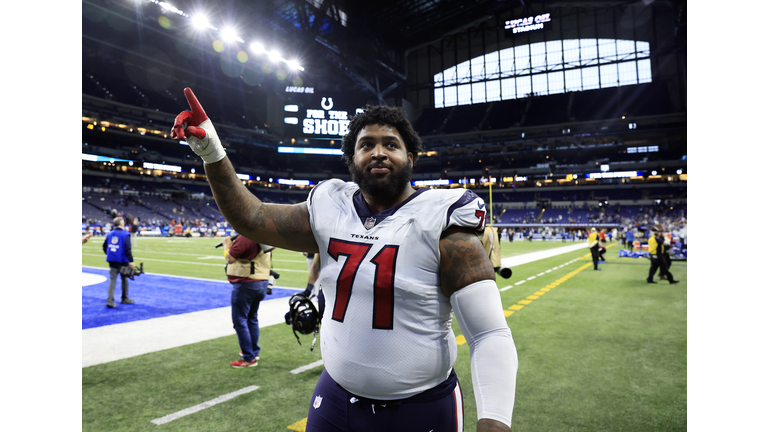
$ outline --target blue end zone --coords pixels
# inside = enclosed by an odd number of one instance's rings
[[[129,297],[134,299],[136,303],[124,305],[120,303],[121,293],[121,282],[118,277],[115,292],[115,308],[107,308],[106,303],[109,280],[109,269],[82,268],[83,273],[105,276],[107,280],[97,284],[82,287],[82,329],[91,328],[181,314],[230,306],[232,286],[227,281],[218,282],[148,274],[143,274],[129,281]],[[282,289],[274,287],[272,293],[265,300],[288,297],[301,290]]]

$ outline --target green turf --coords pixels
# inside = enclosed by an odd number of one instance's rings
[[[647,284],[648,260],[617,258],[618,245],[610,248],[602,272],[592,271],[587,249],[517,267],[511,280],[498,279],[498,286],[513,286],[501,294],[505,309],[575,271],[569,278],[506,318],[516,342],[519,360],[513,430],[534,431],[686,431],[687,400],[686,367],[686,263],[674,263],[670,271],[683,282],[673,286],[663,281],[656,285]],[[82,430],[87,431],[133,431],[152,430],[197,431],[241,430],[282,431],[307,416],[310,396],[322,367],[293,376],[289,371],[320,359],[319,349],[309,352],[309,336],[299,347],[288,326],[278,325],[261,329],[262,357],[257,368],[234,370],[227,364],[237,358],[238,344],[234,335],[82,369]],[[221,262],[197,258],[221,255],[221,249],[212,249],[218,239],[140,239],[134,255],[137,262],[144,260],[147,271],[223,280],[222,267],[195,264]],[[465,395],[465,431],[475,431],[476,410],[471,381],[468,345],[462,344],[455,367]],[[300,253],[277,250],[274,254],[276,268],[284,268],[279,283],[302,288],[306,283],[306,262]],[[160,426],[149,422],[156,419],[254,384],[260,389]],[[502,242],[502,257],[563,245],[555,242]],[[106,267],[100,240],[83,246],[83,265]],[[556,270],[536,276],[577,257],[582,259]],[[517,286],[513,283],[536,275],[535,279]],[[454,330],[459,336],[460,330],[454,319]]]

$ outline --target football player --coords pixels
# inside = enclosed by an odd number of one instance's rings
[[[487,211],[483,200],[468,189],[412,189],[409,180],[422,143],[400,108],[369,106],[352,120],[341,147],[354,184],[335,179],[320,182],[310,193],[307,201],[294,205],[267,204],[259,200],[239,181],[211,122],[190,88],[183,90],[191,109],[177,115],[171,136],[183,140],[203,159],[206,175],[218,206],[235,231],[257,242],[291,250],[319,253],[321,269],[318,281],[325,293],[328,308],[321,325],[321,351],[325,366],[310,401],[306,431],[342,431],[463,430],[462,394],[453,367],[458,349],[451,325],[453,311],[469,345],[472,376],[478,416],[477,431],[509,431],[513,412],[518,361],[515,345],[505,318],[493,268],[481,242]]]

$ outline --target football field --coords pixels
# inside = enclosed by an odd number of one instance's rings
[[[105,257],[100,238],[93,238],[82,247],[83,285],[82,431],[303,431],[313,389],[323,367],[318,343],[310,352],[311,336],[303,336],[299,347],[289,326],[276,321],[288,310],[288,296],[307,285],[307,262],[302,254],[278,249],[273,252],[273,269],[280,274],[272,301],[259,316],[263,322],[260,335],[261,357],[256,368],[232,369],[228,363],[237,359],[239,348],[228,313],[230,287],[224,276],[222,250],[213,248],[221,239],[140,238],[133,251],[135,263],[143,262],[146,273],[132,282],[130,295],[137,304],[121,306],[119,282],[116,292],[118,308],[106,309]],[[681,283],[647,284],[648,259],[618,258],[619,244],[610,244],[600,272],[593,271],[587,247],[516,266],[510,279],[497,278],[503,305],[518,351],[519,365],[512,431],[685,431],[687,426],[687,262],[674,262],[670,270]],[[459,346],[455,368],[464,392],[465,431],[475,431],[476,409],[470,372],[469,349],[454,318],[453,327]],[[544,250],[555,250],[575,243],[514,241],[501,243],[503,258],[515,259]],[[85,344],[86,336],[99,332],[106,340],[101,349]],[[164,349],[152,348],[166,329],[171,338]],[[131,347],[110,347],[110,341],[131,340]],[[117,351],[111,359],[89,351]],[[131,328],[133,339],[120,339]],[[103,360],[84,360],[91,354]],[[86,275],[94,281],[86,287]]]

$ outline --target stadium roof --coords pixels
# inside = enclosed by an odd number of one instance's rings
[[[686,4],[682,1],[627,0],[623,1],[561,1],[544,3],[521,0],[504,1],[496,0],[259,0],[255,1],[235,0],[220,2],[137,0],[83,0],[83,56],[107,56],[108,64],[122,61],[128,51],[141,51],[148,47],[158,48],[175,46],[182,54],[195,44],[209,48],[215,30],[219,32],[230,25],[244,48],[256,40],[268,50],[276,49],[286,60],[298,62],[304,69],[303,75],[354,82],[362,89],[379,96],[403,83],[407,73],[405,62],[409,51],[450,36],[510,11],[521,13],[546,7],[557,8],[623,7],[664,3],[669,5]],[[171,55],[169,60],[180,68],[206,76],[193,54],[189,62],[179,61]],[[193,18],[201,14],[207,18],[209,29],[195,31],[192,27]]]

